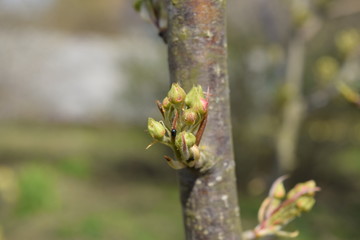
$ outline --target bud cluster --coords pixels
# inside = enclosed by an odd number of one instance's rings
[[[163,117],[163,121],[157,121],[152,118],[148,118],[148,132],[154,140],[154,142],[159,142],[172,148],[177,159],[174,160],[167,156],[164,157],[170,166],[176,169],[180,169],[186,167],[202,168],[202,164],[200,160],[201,154],[200,155],[199,144],[206,125],[208,106],[208,98],[206,98],[200,85],[194,86],[187,94],[184,90],[178,83],[173,83],[168,93],[162,102],[158,101],[157,102],[158,107]]]
[[[253,230],[245,232],[247,239],[250,239],[262,237],[269,235],[275,235],[283,237],[295,237],[298,235],[298,231],[290,232],[283,231],[282,228],[296,217],[300,216],[302,212],[309,212],[315,203],[314,194],[321,189],[316,186],[315,181],[311,180],[306,182],[297,184],[296,186],[287,193],[282,182],[288,177],[284,176],[277,179],[273,184],[270,190],[269,195],[263,202],[259,210],[258,215],[259,225]]]

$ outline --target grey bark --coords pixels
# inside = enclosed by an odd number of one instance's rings
[[[188,91],[195,83],[210,91],[208,123],[201,144],[207,153],[206,161],[216,163],[211,169],[203,173],[198,170],[186,169],[179,171],[180,190],[186,236],[186,240],[213,240],[217,239],[232,240],[241,239],[241,233],[240,218],[235,175],[235,165],[233,153],[229,99],[229,91],[227,69],[227,54],[225,8],[227,3],[223,0],[173,0],[168,2],[168,28],[167,37],[171,82],[179,82]]]

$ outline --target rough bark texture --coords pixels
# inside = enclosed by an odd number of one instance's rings
[[[167,38],[169,50],[169,62],[171,81],[180,83],[187,91],[195,84],[201,84],[204,90],[209,89],[210,95],[208,123],[201,144],[208,153],[207,161],[217,163],[209,171],[202,173],[193,169],[186,169],[179,171],[179,176],[184,222],[187,240],[211,240],[216,239],[230,240],[241,239],[241,229],[235,177],[235,167],[232,142],[227,69],[227,56],[225,14],[225,8],[226,4],[224,0],[169,0],[168,5],[168,33]]]

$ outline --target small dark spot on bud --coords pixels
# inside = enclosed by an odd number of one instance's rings
[[[187,160],[188,163],[194,161],[195,160],[193,156],[191,157]]]

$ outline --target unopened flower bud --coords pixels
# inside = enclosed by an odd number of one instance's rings
[[[302,211],[308,212],[307,211],[311,210],[311,209],[315,203],[315,199],[313,197],[307,196],[301,196],[296,202],[296,207]]]
[[[314,180],[309,180],[309,181],[302,183],[308,188],[315,188],[316,186],[316,184]]]
[[[171,105],[171,104],[168,97],[165,97],[162,102],[162,107],[163,105],[164,109],[169,109]]]
[[[304,186],[309,189],[314,189],[316,188],[316,184],[314,180],[310,180],[306,182],[305,181]],[[312,191],[309,191],[307,195],[312,196],[314,195],[316,190]]]
[[[193,145],[190,149],[190,151],[195,161],[199,160],[200,158],[200,151],[198,146],[197,145]]]
[[[298,183],[294,188],[289,191],[287,197],[288,199],[291,198],[300,192],[306,192],[304,193],[308,196],[313,196],[318,189],[316,189],[316,184],[314,180],[309,180],[309,181],[302,183]]]
[[[192,125],[195,124],[195,123],[197,119],[197,115],[192,109],[189,109],[185,110],[183,114],[183,118],[184,122],[188,125]]]
[[[176,104],[182,103],[185,99],[186,95],[185,91],[182,89],[178,83],[173,83],[171,88],[168,93],[168,98],[171,103]]]
[[[285,198],[284,197],[286,193],[284,186],[282,182],[279,182],[275,187],[273,194],[273,197],[279,199]]]
[[[184,146],[189,147],[193,146],[194,145],[196,141],[196,137],[191,133],[183,131],[184,132],[182,132],[176,136],[175,143],[175,144],[178,149],[182,149]]]
[[[301,192],[304,187],[304,183],[299,183],[294,186],[296,187],[294,187],[288,192],[287,197],[289,199],[293,197],[300,192]]]
[[[188,93],[185,99],[185,103],[188,107],[192,107],[194,102],[201,98],[204,98],[204,96],[202,88],[199,84],[198,86],[193,86],[191,90]]]
[[[153,138],[158,140],[162,140],[165,135],[166,132],[165,128],[160,122],[156,121],[152,118],[148,118],[148,130],[150,134]]]
[[[204,98],[201,98],[200,100],[202,104],[204,113],[206,113],[208,108],[208,100]]]
[[[208,102],[207,100],[203,98],[199,98],[199,99],[193,102],[192,110],[200,114],[205,114],[207,112],[208,106]]]

